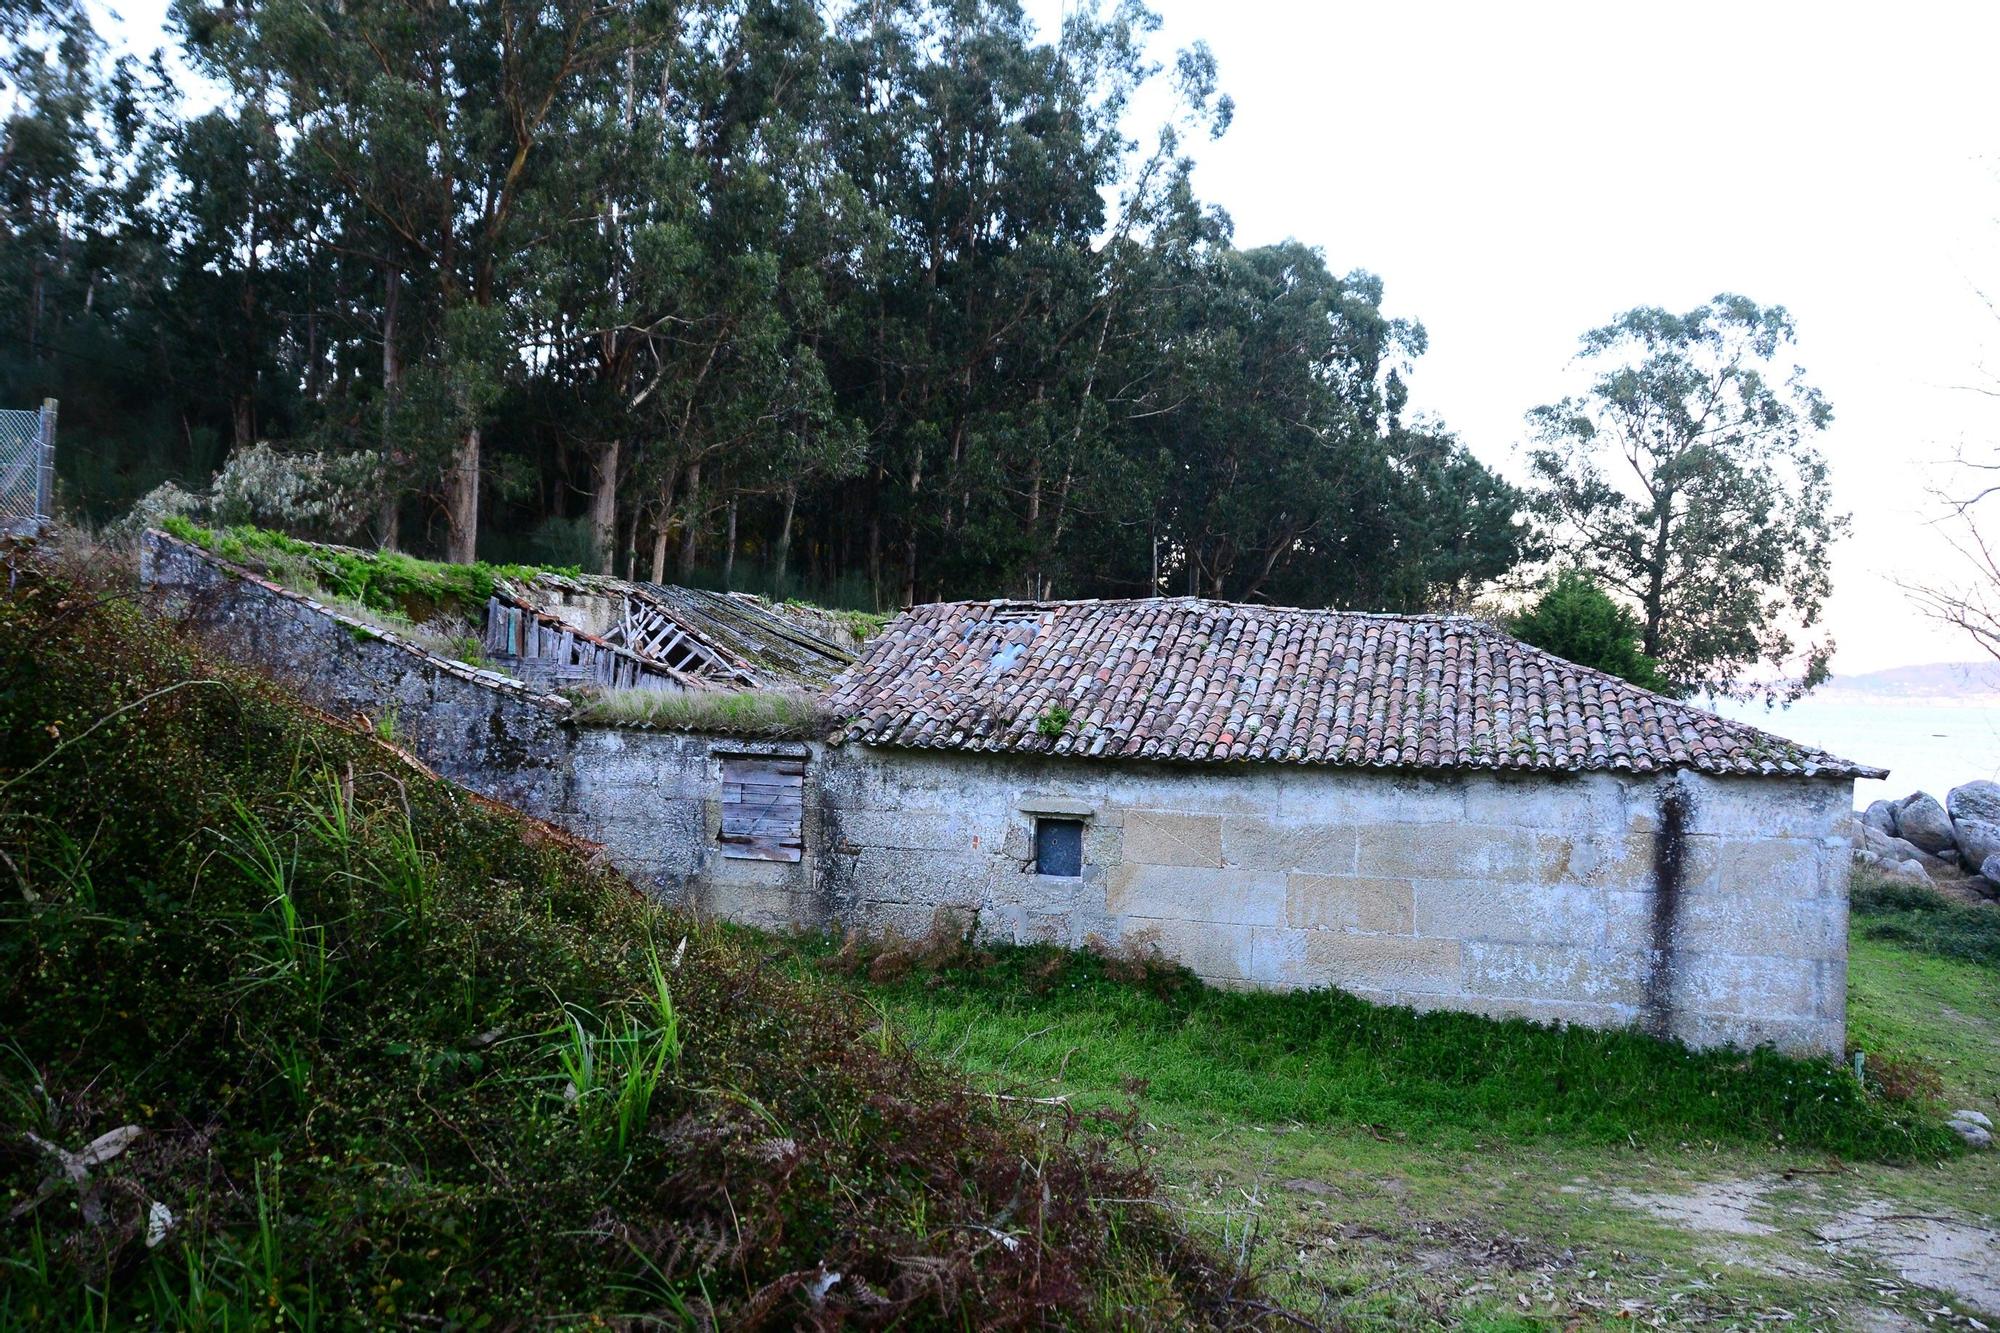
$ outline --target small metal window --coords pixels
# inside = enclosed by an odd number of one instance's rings
[[[1080,877],[1082,873],[1082,843],[1083,821],[1074,819],[1054,818],[1037,818],[1035,829],[1036,873],[1046,876]]]

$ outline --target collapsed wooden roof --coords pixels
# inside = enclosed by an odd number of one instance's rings
[[[598,576],[542,575],[525,582],[502,581],[489,608],[485,636],[489,651],[513,660],[552,660],[553,673],[581,684],[615,688],[707,689],[733,691],[781,689],[818,693],[855,660],[854,654],[748,596]]]

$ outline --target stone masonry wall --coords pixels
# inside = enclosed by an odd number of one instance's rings
[[[719,856],[719,756],[742,745],[680,734],[584,731],[566,820],[669,898],[754,925],[844,923],[921,934],[941,907],[976,914],[988,937],[1075,945],[1143,936],[1215,984],[1278,987],[1338,986],[1380,1002],[1609,1027],[1637,1025],[1702,1046],[1731,1043],[1840,1054],[1844,1037],[1848,848],[1838,829],[1852,800],[1849,781],[1588,775],[1423,777],[1273,766],[1177,767],[810,746],[786,749],[807,756],[805,860],[789,866]],[[1037,814],[1085,820],[1083,876],[1057,879],[1033,873],[1033,830]]]
[[[537,693],[501,675],[447,660],[276,585],[165,534],[147,533],[142,550],[141,580],[156,610],[184,621],[227,655],[268,670],[310,703],[341,718],[363,717],[392,734],[438,772],[478,792],[543,817],[560,805],[572,742],[566,701]]]
[[[1843,1050],[1849,849],[1839,829],[1851,806],[1850,780],[1597,775],[1430,775],[1268,765],[1124,764],[758,741],[570,724],[563,703],[369,632],[311,602],[161,537],[147,547],[145,574],[158,599],[237,655],[264,665],[329,712],[377,717],[393,703],[398,736],[443,774],[591,837],[639,883],[672,902],[762,927],[832,924],[923,933],[940,908],[975,914],[986,936],[1015,941],[1147,940],[1215,984],[1272,987],[1338,986],[1376,1001],[1608,1027],[1636,1025],[1701,1046],[1762,1044],[1837,1055]],[[806,759],[804,855],[797,864],[726,858],[718,841],[723,757],[774,752]],[[1058,879],[1033,872],[1037,816],[1083,819],[1083,875]]]

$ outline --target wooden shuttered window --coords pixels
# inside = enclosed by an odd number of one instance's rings
[[[804,760],[797,758],[753,756],[725,756],[722,760],[721,842],[725,858],[796,862],[802,858]]]

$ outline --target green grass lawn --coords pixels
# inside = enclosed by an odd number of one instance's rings
[[[1973,1107],[2000,1121],[2000,979],[1999,968],[1928,955],[1879,940],[1857,937],[1850,944],[1849,1042],[1872,1060],[1924,1066],[1935,1072],[1942,1099],[1953,1107]]]
[[[1262,993],[1209,989],[1175,969],[1040,947],[968,951],[935,939],[910,951],[937,961],[867,990],[913,1040],[1018,1095],[1060,1092],[1086,1105],[1121,1100],[1133,1092],[1149,1115],[1177,1116],[1193,1110],[1248,1120],[1368,1126],[1446,1148],[1545,1138],[1600,1144],[1704,1142],[1817,1148],[1849,1157],[1907,1160],[1948,1154],[1954,1143],[1927,1106],[1868,1094],[1838,1062],[1790,1059],[1773,1053],[1697,1052],[1647,1036],[1376,1007],[1337,991]],[[877,978],[903,965],[893,959],[868,964]]]
[[[1680,1325],[1737,1327],[1768,1320],[1816,1327],[1980,1310],[1944,1277],[1903,1274],[1886,1230],[1879,1246],[1830,1250],[1821,1239],[1855,1215],[1959,1218],[1974,1232],[2000,1224],[2000,1154],[1965,1154],[1940,1124],[1946,1106],[1973,1106],[2000,1117],[2000,969],[1976,960],[1987,917],[1944,914],[1904,899],[1871,914],[1858,894],[1850,982],[1851,1039],[1867,1053],[1867,1088],[1837,1063],[1731,1053],[1697,1054],[1648,1038],[1374,1008],[1334,992],[1276,995],[1208,990],[1170,968],[1035,949],[976,950],[947,937],[885,950],[799,941],[800,966],[841,974],[903,1035],[958,1064],[993,1093],[1084,1106],[1130,1106],[1145,1126],[1157,1170],[1192,1224],[1225,1250],[1251,1255],[1272,1290],[1300,1315],[1360,1328]],[[1887,923],[1903,942],[1870,937]]]

